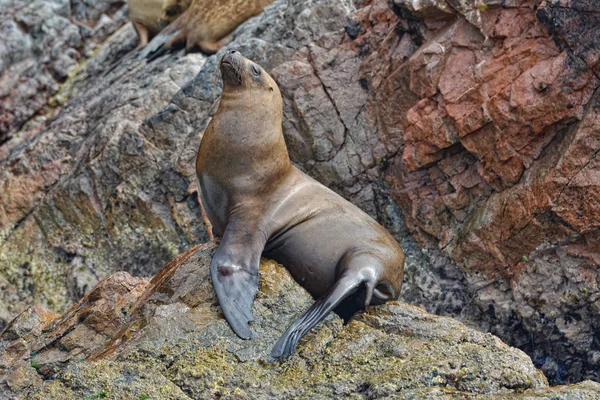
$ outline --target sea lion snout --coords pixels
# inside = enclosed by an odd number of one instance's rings
[[[275,108],[281,107],[281,97],[278,90],[274,93],[277,86],[270,76],[256,63],[246,58],[238,51],[233,50],[228,52],[221,58],[220,68],[224,85],[224,91],[228,88],[237,90],[241,88],[248,89],[268,90],[270,97],[274,100],[273,104]]]
[[[245,68],[245,59],[240,52],[235,50],[231,50],[226,53],[223,57],[221,61],[220,68],[224,83],[235,86],[241,85],[243,80],[242,78]]]

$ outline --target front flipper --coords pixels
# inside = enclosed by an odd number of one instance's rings
[[[210,267],[213,286],[226,319],[233,330],[241,339],[249,339],[252,335],[248,323],[253,320],[252,313],[252,306],[259,283],[259,270],[260,256],[264,247],[264,241],[260,239],[263,235],[249,233],[242,228],[236,231],[231,223],[227,227],[219,246],[214,255]],[[255,229],[252,225],[248,229]]]
[[[287,357],[293,353],[301,338],[320,322],[345,299],[356,293],[362,283],[366,283],[363,277],[355,274],[351,276],[344,276],[336,282],[329,294],[319,299],[291,325],[277,342],[270,355],[274,358]]]

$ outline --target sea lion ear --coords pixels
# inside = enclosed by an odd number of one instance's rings
[[[270,86],[269,89],[271,92],[274,90],[272,86]]]

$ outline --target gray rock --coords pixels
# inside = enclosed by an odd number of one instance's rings
[[[0,388],[13,398],[75,399],[84,397],[197,399],[218,397],[263,399],[326,398],[413,398],[506,399],[511,398],[544,399],[593,398],[600,393],[600,385],[590,382],[567,388],[549,388],[543,375],[523,352],[505,345],[496,337],[469,328],[456,320],[432,315],[417,307],[395,302],[372,308],[344,326],[340,318],[332,315],[302,340],[298,349],[289,359],[276,362],[270,358],[270,349],[289,324],[314,301],[279,264],[263,259],[260,269],[260,288],[253,307],[252,340],[241,340],[235,335],[221,315],[209,278],[209,266],[215,244],[198,246],[169,263],[150,281],[133,278],[125,273],[119,273],[101,282],[64,316],[55,319],[41,307],[32,308],[14,321],[0,337],[0,362],[5,378],[0,378]],[[24,350],[24,356],[15,361],[15,353]]]
[[[38,114],[50,113],[53,105],[48,102],[59,89],[59,83],[64,81],[80,62],[82,51],[85,56],[90,55],[91,50],[126,21],[117,11],[124,6],[122,2],[96,1],[86,4],[78,2],[70,2],[66,0],[36,0],[32,2],[9,1],[3,2],[0,14],[0,34],[3,39],[0,47],[0,144],[16,136],[27,134],[18,132],[28,120]],[[121,17],[108,24],[104,13],[117,14]],[[81,19],[76,15],[84,13],[85,18]],[[84,23],[94,27],[92,32]]]

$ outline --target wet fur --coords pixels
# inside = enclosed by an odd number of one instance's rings
[[[394,238],[369,215],[293,166],[289,157],[282,130],[282,98],[276,83],[262,68],[233,50],[223,56],[220,68],[224,84],[219,107],[203,135],[198,154],[196,166],[202,201],[215,233],[223,238],[211,261],[211,279],[225,317],[237,335],[246,340],[252,336],[249,323],[252,319],[252,304],[258,289],[260,256],[265,255],[283,264],[291,274],[317,301],[296,320],[279,339],[272,352],[274,358],[291,355],[302,337],[334,310],[348,320],[355,313],[369,305],[377,305],[398,298],[402,284],[404,264],[404,253]]]

